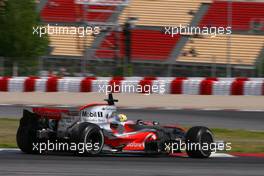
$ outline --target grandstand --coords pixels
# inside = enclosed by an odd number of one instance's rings
[[[234,1],[236,2],[232,2],[232,17],[231,21],[233,30],[238,31],[244,30],[245,31],[252,30],[252,26],[253,22],[255,22],[264,23],[264,15],[263,11],[264,7],[264,3],[254,2],[244,2],[238,1],[240,2]],[[216,1],[211,4],[206,14],[201,21],[200,25],[203,26],[207,26],[209,25],[219,27],[227,27],[228,25],[228,2],[226,1]],[[259,30],[264,30],[264,26],[262,25]]]
[[[87,14],[83,5],[77,4],[76,5],[75,0],[49,0],[46,4],[46,6],[42,9],[41,14],[42,20],[45,22],[66,23],[75,23],[83,21],[84,19],[88,21],[104,22],[108,21],[107,20],[111,15],[112,14],[115,7],[113,6],[104,6],[92,5],[88,7],[87,8]],[[103,10],[100,12],[96,10],[98,10]]]
[[[222,35],[224,36],[210,37],[198,38],[194,38],[190,39],[188,43],[185,46],[180,57],[176,61],[180,62],[203,63],[209,63],[224,64],[228,61],[226,55],[228,49],[226,44],[229,36]],[[231,64],[236,65],[246,65],[250,66],[255,65],[256,59],[261,51],[263,46],[264,36],[248,35],[231,35],[232,42],[231,51]],[[194,50],[196,54],[192,54],[191,50]]]
[[[93,42],[94,38],[92,35],[81,37],[77,35],[64,34],[62,35],[51,35],[49,36],[50,42],[50,46],[55,49],[51,52],[51,55],[58,56],[75,56],[79,57],[82,56],[84,51],[86,47],[90,47],[92,42]]]
[[[131,17],[137,19],[131,30],[131,62],[139,68],[148,70],[153,68],[154,72],[148,72],[148,74],[157,74],[162,77],[171,74],[174,76],[192,76],[191,69],[198,70],[202,69],[207,70],[213,65],[219,69],[219,73],[224,71],[227,64],[231,64],[234,70],[237,69],[236,76],[247,74],[246,76],[255,76],[256,72],[255,68],[260,62],[260,58],[264,56],[264,15],[263,11],[264,7],[264,2],[235,1],[231,3],[227,1],[219,0],[192,0],[188,1],[180,0],[131,0],[125,5],[94,4],[82,5],[84,4],[76,4],[74,0],[47,0],[46,4],[41,10],[41,16],[43,21],[47,23],[72,25],[76,26],[82,24],[94,26],[95,25],[100,25],[104,27],[100,35],[81,38],[74,36],[50,36],[51,46],[53,49],[49,56],[47,56],[46,60],[79,58],[79,63],[84,57],[95,65],[98,65],[97,73],[102,71],[99,65],[103,63],[114,63],[117,61],[123,61],[126,57],[125,48],[126,50],[125,37],[122,27]],[[221,35],[216,37],[193,35],[176,35],[172,37],[165,35],[164,27],[170,26],[175,27],[181,25],[186,25],[204,27],[225,27],[232,26],[232,35]],[[144,71],[136,69],[135,74],[144,74]],[[203,76],[208,76],[208,70],[200,75]],[[228,9],[232,9],[232,14],[230,19],[227,18],[230,17]],[[164,70],[164,65],[168,67]]]
[[[132,54],[132,58],[136,61],[140,60],[141,61],[166,61],[170,54],[170,53],[177,42],[179,38],[179,35],[173,38],[168,38],[164,37],[164,33],[160,32],[161,31],[142,29],[133,29],[132,32],[132,41],[133,41],[131,46]],[[115,54],[113,50],[109,49],[112,46],[108,46],[111,44],[116,42],[114,40],[115,32],[111,32],[109,36],[107,36],[105,40],[102,43],[100,47],[97,51],[96,57],[106,59],[111,59],[115,57]],[[119,37],[119,41],[116,41],[119,43],[120,51],[120,57],[123,58],[125,57],[124,48],[125,50],[124,42],[121,42],[124,40],[124,36],[119,33],[117,34],[121,37]]]
[[[202,3],[207,3],[212,1],[210,0],[187,0],[189,1],[180,0],[132,0],[130,4],[122,13],[120,17],[120,23],[124,23],[127,18],[131,16],[135,17],[139,19],[136,25],[149,26],[159,26],[157,27],[166,26],[175,26],[180,24],[185,25],[190,24],[194,14],[196,13]]]

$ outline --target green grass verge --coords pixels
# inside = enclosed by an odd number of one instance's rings
[[[217,129],[212,129],[216,139],[219,140],[223,140],[226,142],[230,142],[233,144],[231,145],[232,149],[231,152],[256,152],[260,153],[260,152],[264,153],[264,132],[251,131],[239,130]],[[0,119],[0,147],[3,148],[12,148],[17,147],[16,142],[16,132],[19,124],[19,120],[17,119]]]
[[[232,150],[229,152],[246,152],[263,153],[264,151],[264,132],[252,131],[238,130],[218,129],[212,129],[216,139],[223,140],[226,142],[231,142],[231,144]]]
[[[16,132],[18,128],[19,124],[19,120],[17,119],[0,119],[0,147],[3,148],[13,148],[17,147],[16,142]]]

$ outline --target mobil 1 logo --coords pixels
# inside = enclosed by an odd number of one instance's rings
[[[103,112],[101,111],[96,112],[82,111],[81,115],[83,116],[81,117],[87,117],[98,118],[99,116],[99,118],[103,117]]]

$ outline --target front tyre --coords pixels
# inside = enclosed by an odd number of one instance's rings
[[[90,124],[90,122],[82,131],[80,135],[81,135],[79,143],[83,143],[83,144],[85,147],[85,152],[83,153],[90,155],[97,155],[101,152],[104,145],[104,136],[102,131],[100,127],[94,124]]]
[[[185,139],[186,147],[186,151],[189,157],[194,158],[206,158],[210,157],[211,153],[211,145],[214,141],[212,132],[211,131],[211,130],[206,127],[198,126],[194,127],[193,127],[188,130]]]

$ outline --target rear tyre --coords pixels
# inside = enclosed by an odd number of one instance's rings
[[[185,141],[187,145],[186,147],[186,151],[189,157],[194,158],[206,158],[210,157],[211,153],[211,151],[210,144],[214,142],[213,135],[211,131],[211,130],[206,127],[198,126],[194,127],[193,127],[188,130],[185,139]],[[198,147],[197,147],[198,144],[200,146]],[[196,146],[195,148],[194,145],[196,145]],[[191,146],[193,147],[190,147]],[[208,147],[205,147],[206,146]]]
[[[17,131],[16,138],[17,144],[20,149],[25,153],[31,153],[29,154],[36,153],[39,151],[33,151],[33,143],[35,143],[37,142],[37,138],[36,134],[37,130],[37,118],[35,114],[30,112],[26,110],[24,110],[23,115],[23,117],[21,118],[19,127]]]
[[[84,153],[87,155],[96,155],[100,154],[104,145],[104,136],[102,131],[100,127],[94,124],[88,123],[82,130],[80,135],[81,135],[79,142],[79,143],[83,143],[85,149]],[[79,150],[78,152],[80,152]]]

